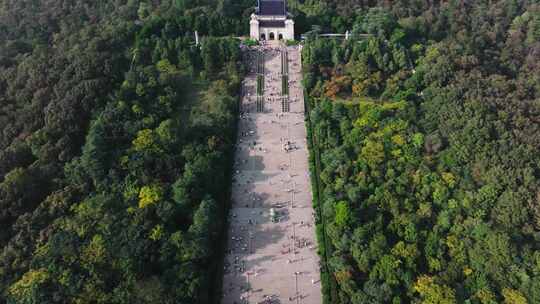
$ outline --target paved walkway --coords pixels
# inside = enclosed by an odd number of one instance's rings
[[[246,303],[287,303],[320,304],[322,300],[319,272],[319,260],[316,250],[314,215],[309,177],[308,158],[301,77],[300,51],[295,47],[288,47],[289,96],[290,110],[284,114],[280,96],[282,91],[281,66],[282,50],[277,44],[272,47],[253,49],[246,55],[252,68],[244,83],[244,94],[236,153],[234,182],[232,192],[233,207],[229,216],[228,244],[223,285],[223,304]],[[257,112],[256,101],[256,72],[255,57],[258,52],[265,52],[265,71],[264,112]]]

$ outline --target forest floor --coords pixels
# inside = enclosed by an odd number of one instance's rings
[[[254,48],[246,54],[250,71],[244,82],[242,104],[235,158],[234,175],[232,190],[232,206],[230,214],[222,300],[223,304],[244,303],[289,303],[318,304],[322,303],[319,268],[309,171],[301,73],[300,50],[296,47],[285,47],[276,44]],[[264,111],[257,113],[256,100],[256,55],[265,52],[265,72]],[[281,92],[282,88],[281,67],[281,52],[288,50],[289,94],[289,112],[282,112]]]

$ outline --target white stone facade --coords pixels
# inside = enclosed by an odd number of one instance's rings
[[[294,21],[291,19],[289,19],[285,16],[263,16],[252,14],[250,22],[250,38],[258,40],[294,40]]]

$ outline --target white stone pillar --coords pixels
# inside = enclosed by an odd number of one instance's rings
[[[250,37],[253,39],[259,40],[260,38],[259,21],[257,20],[257,16],[254,14],[251,15],[250,26]]]
[[[290,40],[294,40],[294,22],[292,19],[289,19],[285,20],[285,29],[286,35],[284,35],[284,39]]]

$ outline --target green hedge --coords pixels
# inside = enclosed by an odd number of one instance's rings
[[[341,302],[337,293],[337,283],[328,266],[327,258],[332,255],[330,246],[326,238],[324,218],[322,214],[320,198],[320,183],[319,179],[321,167],[320,158],[320,153],[316,137],[313,133],[313,129],[310,118],[311,101],[304,89],[304,97],[306,117],[306,121],[309,155],[309,164],[312,188],[312,194],[313,198],[312,203],[317,215],[316,222],[316,235],[318,243],[318,253],[321,258],[321,288],[324,304],[340,304]]]
[[[257,75],[257,95],[263,95],[264,93],[264,76],[260,75]]]

